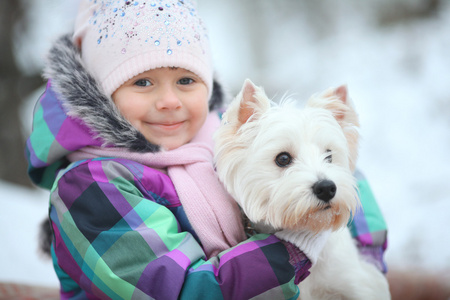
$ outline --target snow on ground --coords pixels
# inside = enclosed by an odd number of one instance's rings
[[[450,147],[450,92],[448,88],[450,77],[450,4],[444,1],[437,17],[383,28],[374,29],[368,10],[352,11],[349,5],[340,7],[340,16],[336,21],[334,34],[322,39],[316,39],[301,17],[290,22],[282,23],[279,15],[270,15],[276,30],[267,33],[269,59],[263,67],[255,68],[250,58],[254,50],[248,45],[249,37],[241,28],[243,15],[239,10],[239,1],[222,2],[198,1],[204,6],[205,20],[210,29],[218,74],[231,91],[237,92],[246,76],[267,88],[269,95],[281,95],[288,90],[302,97],[329,87],[346,83],[360,115],[362,139],[359,166],[368,178],[389,226],[389,245],[386,257],[390,268],[421,268],[435,272],[450,270],[450,197],[447,189],[450,172],[447,160]],[[58,286],[50,262],[42,259],[37,252],[37,229],[47,210],[47,193],[39,190],[30,190],[0,182],[0,235],[2,240],[0,250],[0,281],[11,281]],[[234,20],[228,27],[222,24]],[[289,28],[296,28],[294,33]],[[217,15],[217,7],[221,14]]]
[[[51,263],[51,259],[46,259],[38,250],[38,229],[40,224],[48,214],[48,192],[36,189],[27,189],[0,181],[0,235],[1,239],[0,254],[0,282],[11,282],[24,283],[33,285],[58,286],[58,282]]]

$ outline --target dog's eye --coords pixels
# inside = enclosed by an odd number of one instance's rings
[[[330,154],[332,151],[328,149],[326,151],[327,155],[328,153],[329,155],[325,157],[325,161],[328,163],[332,163],[332,154]]]
[[[280,167],[285,167],[289,165],[292,161],[292,157],[289,153],[285,152],[283,152],[277,155],[275,160],[276,164]]]

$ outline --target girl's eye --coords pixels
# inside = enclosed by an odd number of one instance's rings
[[[178,81],[178,84],[184,85],[188,85],[193,83],[194,81],[193,79],[189,78],[185,77],[187,78],[183,78]]]
[[[332,163],[332,154],[329,154],[329,155],[325,157],[325,161],[328,163]],[[326,153],[331,153],[332,151],[328,149],[327,148]]]
[[[277,155],[275,161],[278,166],[284,168],[282,167],[287,167],[292,161],[292,156],[287,152],[282,152]]]
[[[144,87],[150,86],[151,84],[151,82],[147,79],[141,79],[137,80],[134,84],[134,85]]]

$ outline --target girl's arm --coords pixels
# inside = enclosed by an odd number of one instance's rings
[[[354,175],[357,179],[358,186],[362,208],[357,211],[352,222],[349,225],[353,237],[356,239],[360,253],[370,262],[372,263],[384,273],[386,273],[387,269],[384,259],[384,253],[387,247],[387,226],[374,196],[366,178],[357,170]]]
[[[52,205],[50,215],[54,230],[53,253],[55,268],[61,281],[63,298],[90,297],[94,295],[99,298],[128,299],[134,298],[145,299],[247,299],[260,295],[266,296],[270,299],[294,299],[298,297],[297,283],[306,276],[311,265],[301,251],[271,235],[259,234],[206,261],[203,250],[192,234],[182,229],[175,216],[180,207],[174,206],[171,189],[159,188],[164,178],[154,175],[151,182],[142,182],[141,174],[149,170],[136,170],[132,172],[123,165],[112,160],[95,160],[73,167],[60,177],[53,189],[51,200]],[[155,188],[148,190],[153,183]]]

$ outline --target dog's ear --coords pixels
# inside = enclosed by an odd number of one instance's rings
[[[348,90],[346,85],[342,85],[336,88],[332,88],[319,95],[316,95],[310,98],[307,104],[308,107],[313,107],[325,109],[330,111],[341,127],[347,140],[349,151],[349,160],[351,169],[354,170],[357,158],[359,134],[357,129],[359,126],[359,119],[352,102],[348,94]]]
[[[253,115],[254,111],[254,107],[255,101],[254,96],[256,91],[256,87],[253,83],[253,82],[248,79],[246,79],[243,86],[241,90],[240,99],[240,105],[238,113],[238,120],[241,124],[246,123],[249,118]]]
[[[347,87],[346,85],[342,85],[337,88],[334,91],[335,96],[345,104],[349,105],[348,104],[348,92]],[[341,120],[345,117],[345,113],[341,113],[341,114],[334,115],[336,119]],[[333,96],[332,94],[331,96]]]
[[[239,123],[242,124],[246,123],[252,117],[251,121],[256,119],[261,114],[267,110],[270,106],[270,102],[267,98],[263,89],[254,85],[253,81],[246,79],[242,88],[236,100],[239,101],[238,117],[237,118]]]
[[[354,111],[350,102],[348,95],[348,90],[346,85],[342,85],[338,87],[330,89],[325,92],[323,97],[329,100],[333,100],[335,99],[341,102],[328,101],[325,108],[331,111],[338,122],[343,121],[346,117],[346,115],[350,112],[348,108],[350,108]],[[346,105],[344,107],[342,103]]]
[[[354,108],[351,100],[348,95],[348,90],[346,85],[342,85],[336,88],[332,88],[327,90],[321,94],[315,95],[310,98],[307,104],[308,107],[314,107],[329,110],[340,124],[342,126],[348,125],[359,126],[359,122],[358,117]]]

